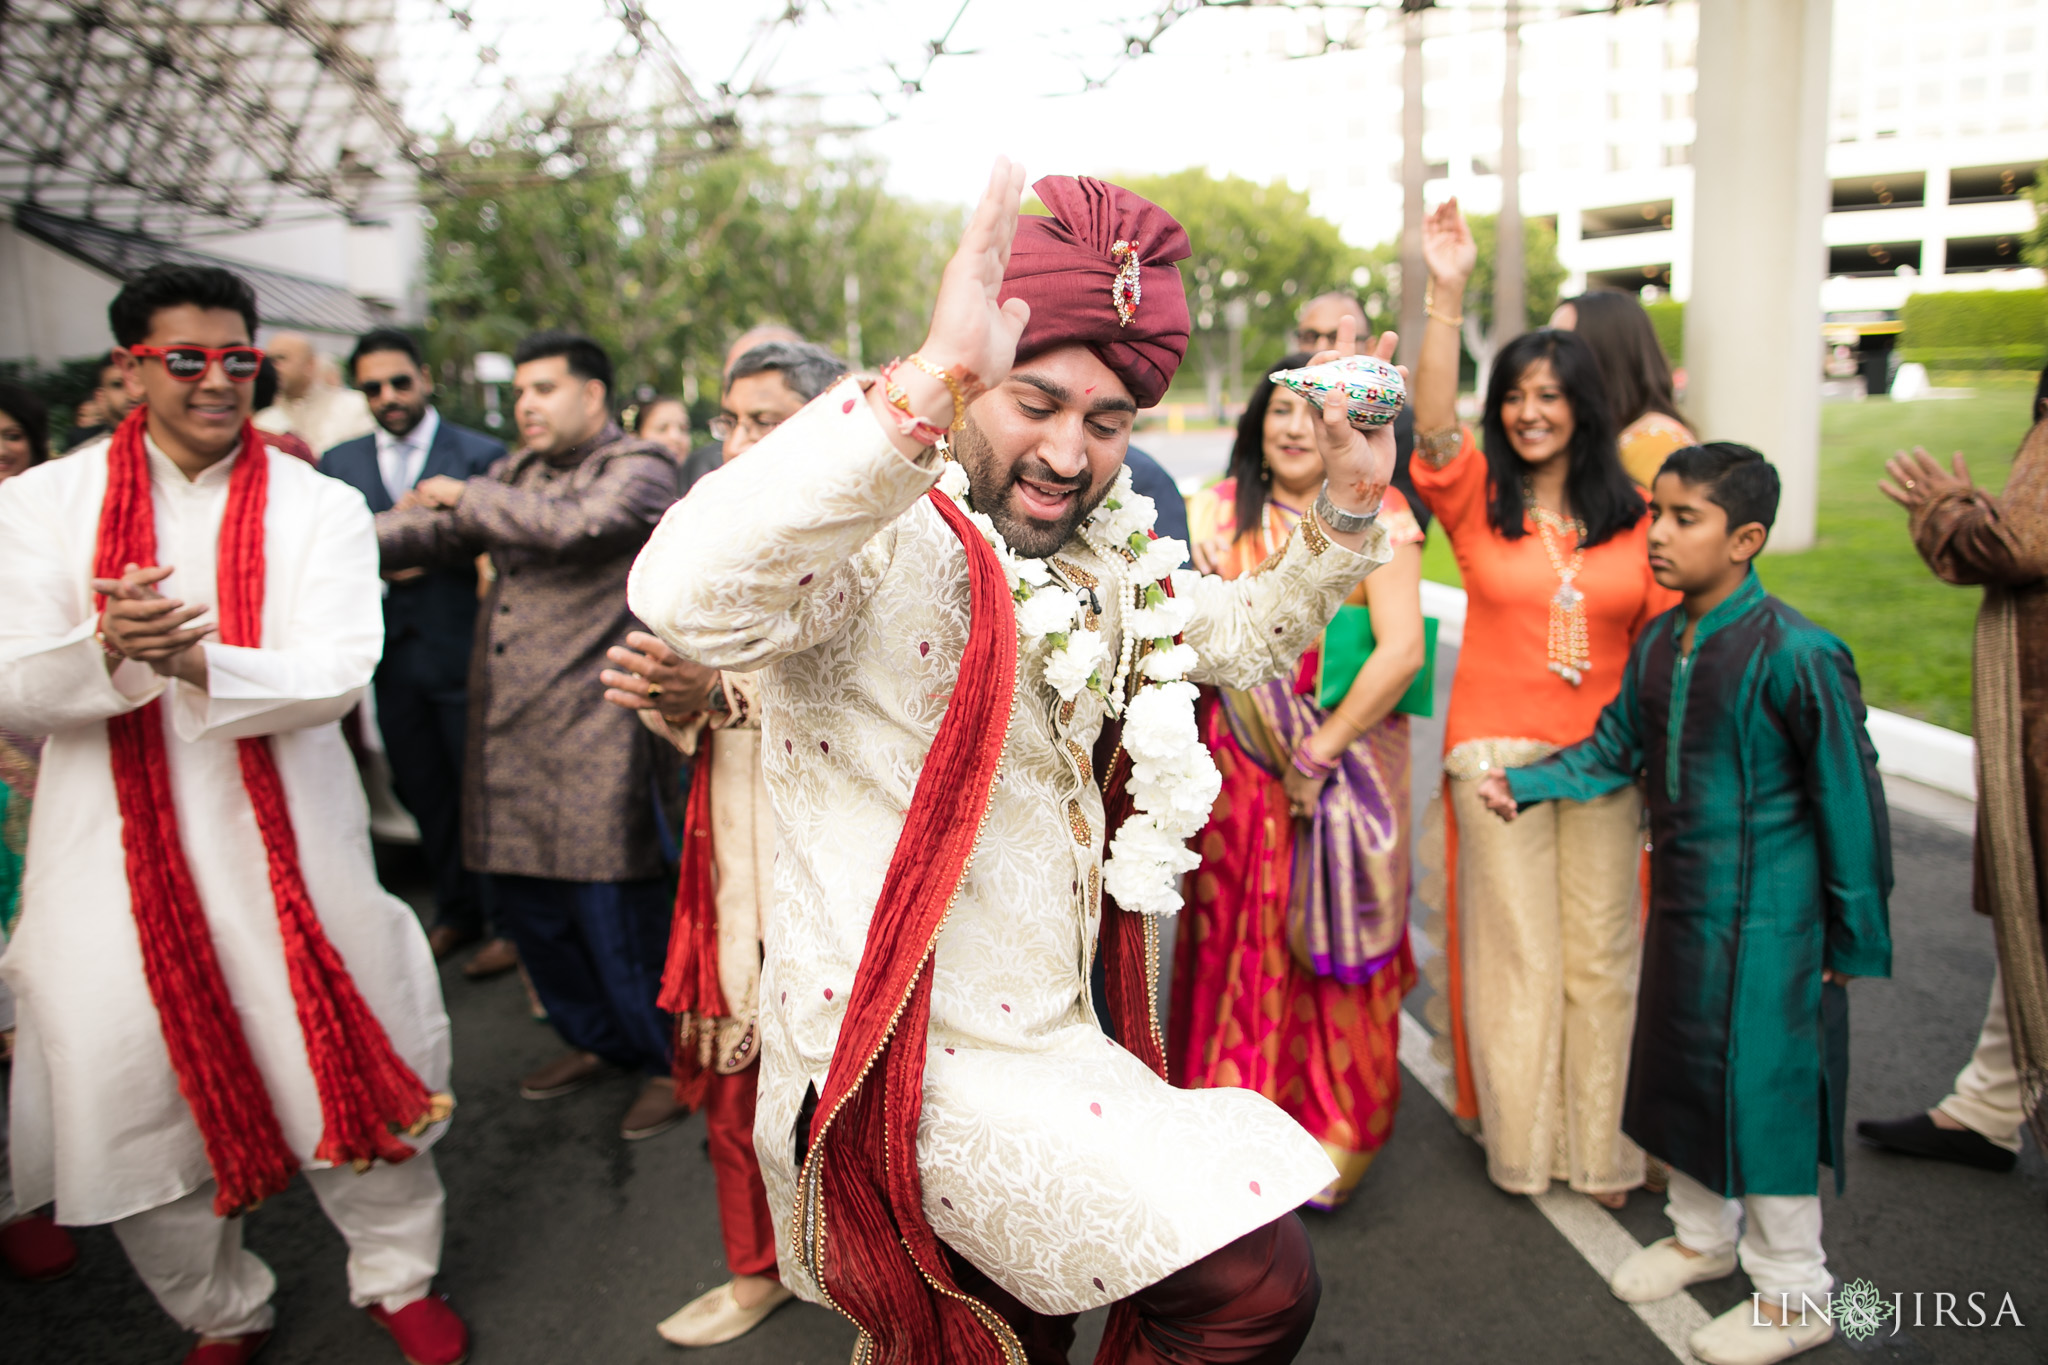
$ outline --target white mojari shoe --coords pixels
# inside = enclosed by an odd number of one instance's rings
[[[1760,1312],[1753,1298],[1737,1305],[1692,1334],[1688,1343],[1692,1354],[1707,1365],[1771,1365],[1823,1344],[1835,1336],[1835,1326],[1823,1310],[1810,1306],[1802,1313],[1795,1312],[1788,1323],[1779,1324]]]
[[[1689,1256],[1680,1250],[1675,1237],[1665,1237],[1631,1254],[1614,1272],[1609,1282],[1610,1292],[1626,1303],[1645,1303],[1669,1297],[1692,1284],[1725,1277],[1735,1270],[1736,1256],[1732,1250],[1721,1254]]]
[[[734,1296],[732,1283],[728,1282],[701,1295],[658,1324],[657,1331],[662,1338],[679,1347],[701,1347],[721,1344],[734,1340],[750,1331],[794,1295],[787,1287],[777,1284],[762,1302],[750,1308],[740,1306]]]

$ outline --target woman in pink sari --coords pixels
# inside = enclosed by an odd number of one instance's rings
[[[1340,1174],[1312,1204],[1329,1209],[1344,1203],[1389,1135],[1399,1096],[1398,1041],[1400,1001],[1415,980],[1407,936],[1411,841],[1408,718],[1392,711],[1425,660],[1419,592],[1422,532],[1400,492],[1389,489],[1380,514],[1395,549],[1393,561],[1369,577],[1350,600],[1369,609],[1376,646],[1342,702],[1328,712],[1316,706],[1317,651],[1306,654],[1295,677],[1242,692],[1226,689],[1205,699],[1202,727],[1224,781],[1199,847],[1202,856],[1177,943],[1169,1024],[1169,1074],[1183,1087],[1236,1086],[1258,1090],[1320,1139]],[[1201,566],[1229,578],[1254,571],[1286,538],[1321,486],[1310,405],[1267,380],[1258,385],[1239,424],[1229,478],[1190,500],[1191,532]]]

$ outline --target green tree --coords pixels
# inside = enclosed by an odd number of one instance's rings
[[[444,375],[465,374],[476,351],[510,349],[523,334],[544,326],[578,329],[607,346],[617,366],[621,399],[638,387],[715,396],[724,348],[738,331],[763,320],[783,322],[834,350],[845,350],[850,310],[858,325],[864,362],[904,352],[921,340],[939,272],[957,237],[962,215],[897,199],[883,190],[878,166],[858,157],[825,155],[812,145],[716,147],[696,133],[634,130],[583,102],[570,101],[518,116],[440,158],[457,190],[431,205],[429,353]]]
[[[1531,327],[1545,325],[1554,310],[1567,272],[1558,259],[1555,223],[1543,218],[1524,218],[1524,240],[1526,317],[1508,334],[1512,336]],[[1470,214],[1466,215],[1478,253],[1477,267],[1468,283],[1463,312],[1469,324],[1476,320],[1480,336],[1491,338],[1494,332],[1494,273],[1498,224],[1496,215]]]
[[[1237,176],[1216,177],[1201,168],[1166,175],[1136,177],[1120,182],[1170,212],[1187,230],[1194,254],[1181,267],[1195,329],[1183,374],[1201,373],[1213,400],[1242,399],[1248,388],[1247,379],[1292,349],[1296,312],[1303,301],[1326,289],[1352,287],[1352,274],[1364,254],[1343,242],[1335,225],[1309,212],[1308,196],[1279,181],[1263,186]],[[1243,318],[1232,350],[1232,318]]]

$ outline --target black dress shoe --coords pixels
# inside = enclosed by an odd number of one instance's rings
[[[1859,1120],[1855,1128],[1860,1137],[1878,1146],[1905,1154],[1946,1161],[2000,1173],[2012,1171],[2017,1163],[2017,1154],[1997,1145],[1971,1129],[1951,1130],[1939,1126],[1925,1112],[1894,1120]]]

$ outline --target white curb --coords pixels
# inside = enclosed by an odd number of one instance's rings
[[[1975,801],[1975,749],[1972,737],[1906,716],[1874,708],[1869,711],[1867,729],[1879,756],[1879,769],[1884,774],[1901,777],[1969,801]],[[1426,581],[1421,584],[1423,612],[1440,620],[1439,644],[1461,648],[1467,596],[1462,589]]]

